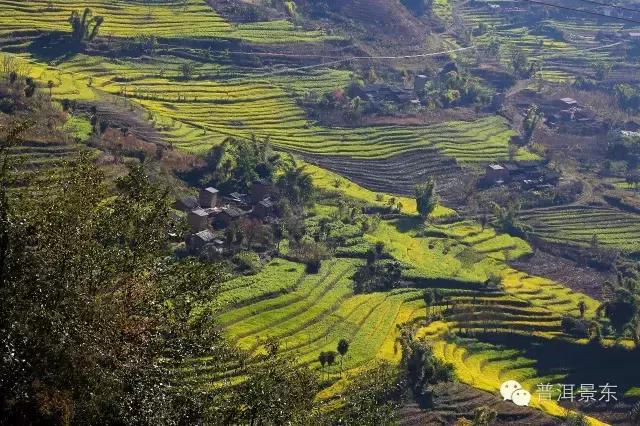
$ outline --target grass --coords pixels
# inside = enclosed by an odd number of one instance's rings
[[[93,132],[93,128],[90,122],[87,118],[79,116],[72,116],[64,123],[63,130],[71,135],[79,141],[83,142],[89,139]]]

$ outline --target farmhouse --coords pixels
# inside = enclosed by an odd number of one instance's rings
[[[486,167],[485,174],[485,178],[484,178],[487,183],[494,184],[505,182],[509,177],[509,171],[504,167],[498,164],[490,164]]]
[[[186,241],[188,253],[208,259],[214,259],[220,256],[224,253],[224,248],[223,250],[224,242],[221,240],[216,238],[214,234],[209,230],[204,230],[190,236]]]
[[[575,99],[569,97],[565,97],[558,100],[558,104],[563,107],[568,108],[576,108],[580,105],[579,104]]]
[[[211,208],[217,205],[219,191],[216,188],[210,187],[201,190],[199,194],[199,203],[202,208]]]
[[[174,209],[186,212],[193,210],[199,207],[198,200],[193,196],[189,196],[178,199],[173,205]]]
[[[229,205],[230,206],[223,207],[221,212],[214,218],[214,223],[217,228],[226,228],[232,224],[235,221],[243,217],[247,216],[250,212],[242,209],[235,206]]]
[[[257,203],[261,201],[270,196],[273,191],[273,187],[271,183],[268,179],[261,179],[254,181],[250,189],[250,198],[253,203]]]
[[[371,84],[366,86],[362,90],[362,97],[371,101],[372,102],[391,102],[403,104],[411,101],[412,97],[411,92],[385,84]]]
[[[263,219],[273,214],[274,209],[274,205],[273,201],[269,198],[265,198],[256,204],[253,210],[253,214],[258,218]]]
[[[250,197],[246,194],[241,193],[237,192],[234,192],[222,198],[228,204],[243,208],[248,208],[250,203]]]
[[[204,209],[198,208],[189,212],[187,216],[187,220],[193,231],[194,232],[198,232],[207,229],[209,221],[207,212]]]

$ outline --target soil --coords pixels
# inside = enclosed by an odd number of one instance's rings
[[[442,156],[434,149],[424,149],[401,154],[385,159],[354,159],[343,156],[325,156],[305,154],[300,154],[306,161],[342,175],[362,186],[373,191],[408,196],[413,196],[417,184],[423,183],[427,177],[433,177],[436,181],[438,192],[446,204],[455,206],[460,204],[462,195],[457,188],[461,178],[464,173],[454,159]]]
[[[480,407],[489,407],[498,413],[496,425],[520,425],[553,426],[563,424],[559,419],[549,416],[538,410],[526,407],[519,407],[509,401],[504,401],[498,396],[474,388],[468,385],[460,383],[447,384],[437,385],[434,389],[434,408],[430,410],[424,410],[415,404],[409,404],[400,410],[400,425],[404,426],[433,425],[450,425],[455,423],[459,418],[464,417],[471,420],[474,415],[474,410]]]
[[[560,283],[573,290],[581,292],[597,300],[603,300],[602,285],[605,281],[615,281],[616,277],[612,272],[604,272],[585,266],[580,265],[575,262],[537,249],[534,254],[526,259],[522,259],[510,262],[511,266],[517,269],[533,275],[545,277]]]

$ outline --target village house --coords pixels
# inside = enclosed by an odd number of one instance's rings
[[[272,215],[274,210],[274,205],[273,201],[269,198],[265,198],[256,204],[253,210],[253,214],[260,219],[264,219]]]
[[[187,240],[187,250],[189,254],[211,260],[220,257],[224,252],[224,242],[221,240],[216,238],[214,234],[209,230],[204,230],[190,236]]]
[[[223,200],[226,204],[235,206],[241,208],[246,209],[250,207],[250,197],[246,194],[241,193],[237,192],[234,192],[224,197],[223,196]]]
[[[204,209],[198,208],[189,212],[187,216],[187,221],[191,228],[193,232],[197,232],[202,231],[208,228],[209,222],[209,217],[207,212]]]
[[[175,209],[180,211],[187,212],[195,209],[199,207],[197,198],[193,196],[186,196],[188,197],[183,197],[177,200],[173,205]]]
[[[576,108],[580,105],[579,104],[575,99],[569,97],[560,98],[557,102],[558,105],[565,108]]]
[[[360,89],[356,89],[355,95],[359,96],[360,98],[374,103],[387,102],[391,102],[399,104],[405,104],[410,102],[413,98],[411,91],[398,88],[385,84],[370,84]]]
[[[273,189],[273,185],[271,183],[268,179],[259,179],[254,181],[249,191],[250,198],[253,203],[257,203],[263,200],[271,195]]]
[[[509,171],[504,167],[498,164],[490,164],[486,167],[484,179],[486,183],[490,184],[494,184],[503,183],[507,181],[509,177]]]
[[[222,208],[222,210],[214,219],[214,224],[216,228],[223,229],[228,227],[235,221],[247,216],[251,211],[244,210],[236,206],[230,205]]]
[[[210,187],[201,190],[199,194],[199,201],[200,207],[205,208],[211,208],[216,207],[218,200],[218,195],[219,191],[216,188]]]

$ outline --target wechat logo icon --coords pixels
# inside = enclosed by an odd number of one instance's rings
[[[517,381],[513,380],[509,380],[501,384],[500,393],[504,400],[511,400],[515,404],[519,406],[528,406],[531,400],[531,394],[527,390],[523,389],[521,385]]]

